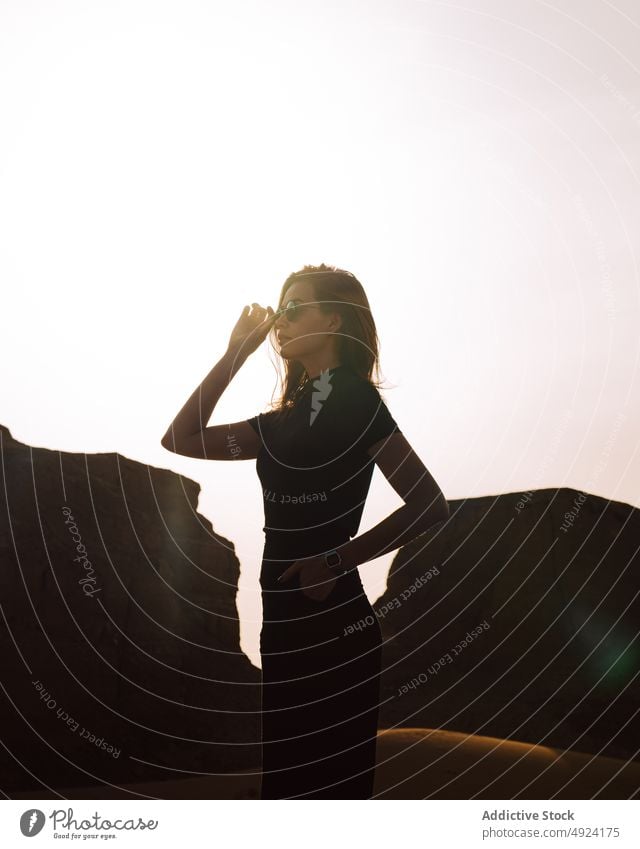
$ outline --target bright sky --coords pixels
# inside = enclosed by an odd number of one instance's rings
[[[469,2],[462,4],[389,0],[193,2],[4,0],[0,9],[0,268],[7,310],[0,341],[3,384],[1,421],[24,443],[70,451],[115,451],[145,463],[173,469],[202,483],[200,510],[234,544],[243,568],[239,598],[243,648],[257,665],[260,616],[258,574],[262,544],[262,500],[254,462],[200,462],[169,454],[158,442],[171,420],[226,348],[228,336],[245,302],[274,305],[283,279],[306,263],[331,263],[349,269],[363,281],[377,322],[390,411],[450,499],[553,486],[569,486],[640,506],[639,412],[640,12],[636,2]],[[211,424],[238,420],[265,409],[277,378],[265,344],[243,368],[213,414]],[[401,503],[377,470],[360,531],[374,525]],[[360,568],[371,602],[383,593],[390,554]]]

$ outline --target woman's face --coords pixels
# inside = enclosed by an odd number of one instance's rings
[[[339,327],[339,315],[335,313],[324,313],[320,309],[311,283],[307,280],[299,280],[292,283],[286,290],[278,309],[283,309],[291,300],[303,304],[297,309],[294,321],[289,319],[286,313],[280,314],[273,325],[281,356],[286,359],[298,359],[317,354],[332,343],[331,337]]]

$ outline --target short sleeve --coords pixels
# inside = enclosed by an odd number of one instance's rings
[[[366,382],[356,392],[352,408],[358,433],[358,447],[367,452],[374,444],[396,432],[401,432],[399,427],[389,410],[376,387]]]
[[[272,410],[258,414],[246,420],[261,438],[268,439],[276,412],[277,411]]]
[[[252,417],[247,420],[252,427],[260,436],[264,436],[266,430],[268,426],[268,419],[267,414],[261,413],[257,415]]]
[[[261,432],[261,426],[259,423],[259,417],[263,414],[259,414],[246,420],[258,434]]]

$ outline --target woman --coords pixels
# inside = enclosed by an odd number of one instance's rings
[[[261,798],[372,798],[374,779],[382,644],[380,627],[363,589],[357,566],[404,545],[449,515],[448,506],[439,487],[400,431],[371,378],[378,365],[378,341],[376,328],[363,287],[352,273],[322,264],[305,268],[288,276],[280,294],[278,310],[246,305],[232,333],[226,353],[192,395],[161,440],[164,447],[186,456],[218,460],[257,458],[257,472],[264,490],[265,540],[260,578],[264,616],[259,644],[262,662],[262,741],[263,761]],[[206,427],[223,390],[248,356],[257,348],[270,332],[275,337],[285,368],[283,393],[274,409],[241,422]],[[405,504],[367,532],[356,537],[375,461]]]

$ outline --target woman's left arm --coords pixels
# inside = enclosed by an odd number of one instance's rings
[[[372,445],[368,451],[391,485],[406,503],[372,528],[336,548],[342,558],[342,566],[350,569],[394,550],[409,542],[436,524],[447,520],[449,516],[448,504],[440,488],[402,433],[396,432]]]

